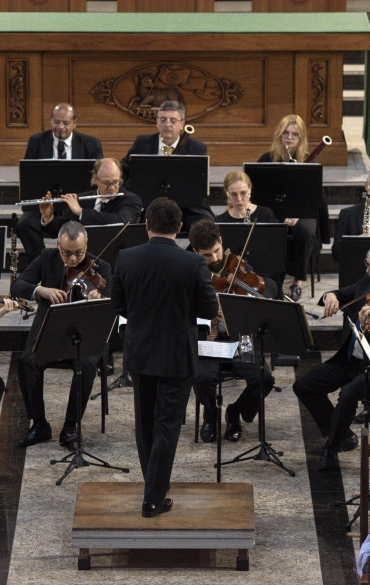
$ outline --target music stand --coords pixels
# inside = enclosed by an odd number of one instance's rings
[[[144,224],[129,224],[119,237],[110,245],[100,257],[111,265],[113,271],[114,269],[119,251],[123,249],[129,248],[146,243],[148,240],[148,234],[146,230],[146,225]],[[107,224],[109,225],[85,226],[88,236],[88,244],[89,252],[96,256],[100,255],[101,252],[123,227],[123,224]]]
[[[244,163],[244,172],[248,174],[252,183],[252,196],[254,204],[270,207],[278,218],[311,218],[316,219],[323,200],[322,189],[322,166],[316,163],[251,163]]]
[[[341,238],[339,245],[339,289],[355,283],[363,277],[365,268],[364,263],[364,259],[370,249],[370,236],[346,235]]]
[[[231,341],[238,341],[241,335],[253,335],[255,350],[260,351],[261,357],[260,407],[259,416],[259,443],[231,460],[220,463],[223,465],[251,459],[269,461],[288,472],[290,476],[294,477],[296,472],[284,466],[278,456],[283,455],[283,451],[277,451],[271,447],[271,443],[266,443],[265,428],[265,383],[264,374],[265,360],[264,353],[280,353],[305,356],[309,350],[313,348],[313,341],[304,310],[302,305],[275,300],[222,293],[218,295],[220,305],[230,337]],[[254,455],[249,455],[255,451],[259,451]]]
[[[288,226],[282,223],[255,223],[254,228],[253,235],[249,243],[246,255],[246,259],[256,272],[261,273],[280,273],[285,271],[286,247],[287,232]],[[239,255],[243,249],[253,223],[218,223],[224,249],[230,248],[233,253]]]
[[[51,460],[50,464],[61,463],[69,463],[62,477],[56,481],[56,485],[60,485],[63,481],[74,469],[91,465],[121,470],[123,472],[129,472],[129,468],[115,467],[87,452],[82,448],[81,431],[81,357],[102,354],[116,317],[111,308],[110,299],[98,299],[89,301],[84,300],[75,302],[50,306],[43,322],[34,346],[35,356],[35,362],[41,365],[70,359],[75,361],[77,377],[77,431],[78,439],[77,448],[71,453],[59,460]],[[94,460],[89,462],[85,459],[84,455]]]
[[[201,207],[203,201],[209,194],[209,155],[179,155],[169,156],[147,155],[130,155],[129,162],[130,190],[139,195],[145,208],[157,197],[165,196],[175,200],[180,207],[187,208]]]

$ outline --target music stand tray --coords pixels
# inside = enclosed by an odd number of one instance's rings
[[[301,305],[287,302],[239,295],[220,293],[218,296],[221,309],[231,341],[238,341],[241,335],[253,335],[255,349],[261,352],[261,369],[259,428],[259,444],[235,457],[233,460],[221,463],[222,465],[250,459],[269,461],[286,471],[293,477],[296,473],[284,466],[278,456],[284,454],[272,448],[270,443],[266,443],[265,430],[265,414],[264,399],[265,391],[264,372],[265,360],[264,353],[280,353],[305,356],[313,346],[313,342],[304,309]],[[258,450],[256,455],[248,455]]]
[[[89,301],[85,300],[72,303],[59,304],[50,306],[41,327],[33,349],[35,353],[35,362],[42,365],[52,362],[56,362],[69,359],[75,360],[77,377],[77,406],[78,444],[76,450],[60,460],[50,460],[51,465],[60,462],[69,464],[62,477],[55,484],[60,485],[65,477],[77,468],[92,465],[114,469],[118,469],[124,472],[129,472],[129,468],[115,467],[83,450],[81,440],[81,357],[102,354],[106,345],[116,317],[111,308],[110,299],[98,299]],[[93,460],[89,462],[83,456],[84,454]]]
[[[203,199],[209,195],[209,155],[175,155],[171,156],[143,155],[130,155],[129,164],[130,190],[140,196],[145,208],[155,199],[162,196],[168,197],[176,201],[181,208],[201,207]]]

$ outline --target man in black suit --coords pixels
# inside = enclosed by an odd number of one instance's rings
[[[175,154],[188,155],[207,155],[207,148],[205,144],[197,140],[190,137],[180,150],[177,149],[181,135],[185,125],[185,109],[183,105],[176,101],[166,101],[159,107],[156,124],[159,132],[154,134],[139,135],[125,157],[121,160],[125,184],[128,184],[129,178],[129,159],[131,154],[143,154],[166,155],[167,152]],[[203,200],[202,207],[198,208],[182,208],[183,218],[183,229],[187,232],[193,222],[200,219],[214,219],[214,215],[207,201]]]
[[[53,203],[39,205],[42,216],[41,221],[43,230],[52,237],[56,237],[61,226],[68,221],[79,221],[84,225],[103,225],[128,222],[137,223],[140,217],[142,204],[141,199],[135,194],[128,192],[123,196],[115,197],[114,195],[119,192],[122,181],[121,164],[113,158],[98,159],[94,165],[91,181],[91,185],[97,187],[93,190],[79,195],[75,194],[65,194],[60,197],[67,203],[68,209],[59,217],[53,216]],[[82,200],[80,198],[89,195],[104,195],[102,198]],[[52,198],[49,191],[44,200]]]
[[[50,121],[51,129],[40,133],[33,134],[29,139],[24,159],[98,159],[103,157],[101,143],[97,138],[74,131],[77,125],[77,116],[73,106],[67,103],[61,103],[52,108]],[[45,246],[43,240],[44,235],[41,229],[39,212],[24,212],[16,226],[17,235],[22,241],[29,263],[41,253]]]
[[[339,261],[339,247],[341,238],[345,235],[363,235],[364,212],[365,206],[363,203],[344,208],[340,211],[338,221],[335,230],[334,241],[332,247],[332,253],[333,259]]]
[[[346,317],[341,337],[341,347],[337,353],[325,363],[296,380],[293,386],[294,392],[307,408],[318,426],[323,436],[327,438],[323,448],[317,447],[313,451],[321,454],[318,471],[331,471],[338,468],[337,454],[339,450],[348,451],[356,448],[358,441],[357,436],[351,431],[350,427],[355,415],[358,401],[364,399],[365,385],[365,380],[362,368],[364,362],[363,352],[352,333],[350,326]],[[366,293],[370,291],[370,249],[366,256],[367,266],[366,273],[362,279],[355,284],[324,294],[318,304],[324,307],[324,314],[328,317],[337,313],[341,306],[357,298],[359,299],[344,310],[345,317],[349,316],[353,323],[357,322],[357,327],[363,326],[366,315],[370,312],[370,307],[366,303]],[[341,388],[337,404],[335,408],[329,399],[328,394],[335,391]]]
[[[171,509],[173,500],[164,497],[168,488],[179,435],[198,361],[197,330],[196,317],[211,319],[217,315],[218,305],[208,269],[203,258],[178,247],[175,242],[176,234],[181,230],[181,211],[175,202],[165,198],[159,198],[151,203],[146,212],[146,223],[149,241],[143,245],[120,251],[113,278],[112,295],[112,306],[115,312],[127,318],[124,345],[124,370],[131,373],[134,389],[136,438],[140,461],[145,483],[144,501],[141,512],[144,517],[151,517]]]
[[[61,227],[58,238],[58,248],[43,250],[42,254],[29,265],[15,280],[11,288],[11,296],[40,300],[37,311],[27,339],[25,350],[18,362],[19,381],[28,416],[33,422],[27,434],[19,440],[19,444],[26,447],[52,438],[52,430],[46,419],[43,392],[44,370],[47,366],[34,363],[33,347],[45,316],[50,305],[69,302],[67,281],[70,269],[78,268],[87,256],[93,258],[87,251],[87,232],[79,222],[68,222]],[[77,376],[74,371],[71,387],[65,421],[59,440],[61,444],[73,442],[77,437],[76,427],[77,419],[77,404],[76,400]],[[82,358],[81,393],[83,414],[94,382],[99,355]],[[109,264],[101,260],[97,260],[97,272],[107,281],[102,293],[95,289],[89,292],[88,299],[110,296],[111,286],[111,270]]]

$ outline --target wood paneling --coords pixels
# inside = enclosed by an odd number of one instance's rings
[[[252,0],[252,12],[346,12],[346,0]]]
[[[214,12],[214,0],[117,0],[117,11],[120,12]]]
[[[15,12],[86,12],[86,0],[0,0],[0,11]]]

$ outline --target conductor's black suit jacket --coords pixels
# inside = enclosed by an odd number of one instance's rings
[[[120,251],[113,278],[112,293],[112,306],[114,311],[127,318],[124,345],[124,369],[132,373],[157,376],[186,378],[195,374],[198,361],[198,336],[196,318],[212,319],[218,314],[218,306],[208,267],[203,257],[184,250],[178,247],[174,240],[161,237],[153,237],[144,245]]]
[[[97,138],[74,131],[73,130],[72,141],[72,159],[99,159],[103,157],[103,153],[101,143]],[[34,134],[30,136],[24,158],[27,159],[36,159],[53,158],[53,142],[54,136],[51,129],[46,131]]]
[[[11,288],[11,294],[16,297],[20,297],[31,301],[35,289],[38,284],[49,288],[61,288],[65,271],[64,262],[62,261],[58,248],[52,249],[44,249],[40,255],[15,279]],[[44,318],[50,305],[50,301],[40,297],[37,312],[34,318],[26,343],[26,349],[35,342]],[[109,264],[102,260],[97,260],[97,271],[102,277],[106,279],[106,286],[102,294],[106,297],[110,297],[111,287],[111,269]],[[93,255],[87,254],[88,257],[93,259]]]

